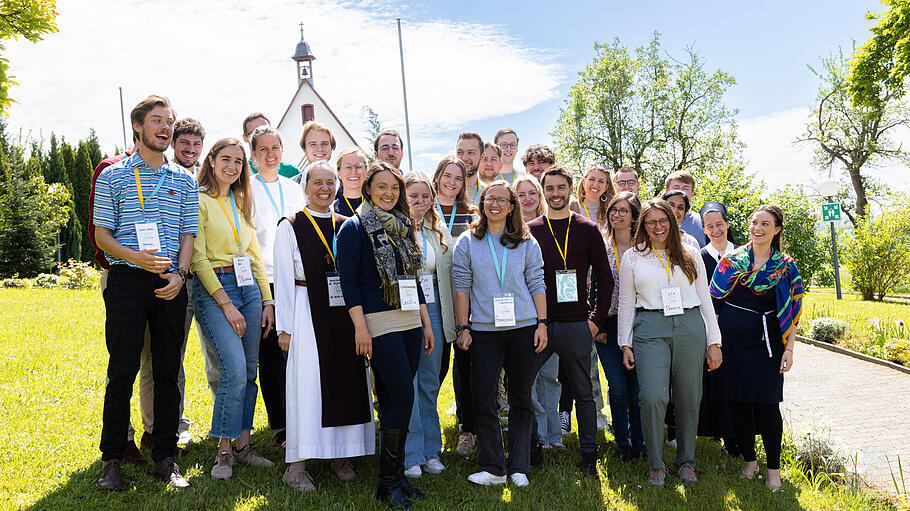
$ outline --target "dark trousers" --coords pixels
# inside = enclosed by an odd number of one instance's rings
[[[409,330],[394,332],[372,338],[373,354],[371,360],[376,382],[376,393],[378,398],[380,427],[384,429],[408,429],[414,398],[414,379],[423,349],[422,328],[415,328]]]
[[[153,292],[169,283],[158,275],[124,265],[113,265],[108,276],[107,286],[103,292],[106,311],[105,333],[109,359],[103,413],[103,421],[100,447],[103,460],[123,459],[130,416],[130,401],[133,387],[140,365],[140,359],[145,339],[145,329],[148,324],[154,386],[154,409],[155,425],[152,435],[153,442],[152,459],[158,461],[174,456],[176,450],[180,395],[177,382],[181,359],[187,296],[185,286],[173,300],[161,300]]]
[[[454,343],[448,342],[444,342],[441,362],[439,376],[440,386],[444,382],[449,370],[452,347]]]
[[[277,330],[273,327],[267,336],[259,342],[259,386],[268,417],[269,427],[273,430],[278,430],[286,428],[286,353],[278,344]],[[274,297],[274,284],[269,285]]]
[[[756,461],[755,440],[756,433],[761,435],[767,458],[767,469],[779,469],[783,426],[782,425],[782,418],[778,404],[730,402],[730,406],[732,411],[736,438],[745,461]]]
[[[530,445],[534,416],[531,400],[531,391],[535,374],[534,332],[537,326],[500,331],[472,331],[470,380],[473,394],[473,404],[478,442],[478,471],[485,471],[498,476],[516,473],[528,474],[530,466]],[[507,376],[506,383],[509,405],[509,458],[507,463],[505,456],[500,422],[497,411],[497,399],[499,375],[503,367]]]
[[[577,404],[576,414],[579,426],[580,451],[584,453],[596,453],[596,434],[597,430],[596,415],[590,376],[592,344],[593,340],[586,320],[577,322],[552,322],[548,328],[548,343],[546,349],[537,355],[534,371],[534,376],[553,353],[558,354],[560,369],[564,375],[563,384],[569,386]],[[539,444],[540,440],[537,434],[536,416],[533,425],[533,441]]]
[[[607,338],[606,344],[594,343],[608,383],[608,396],[611,413],[613,430],[616,443],[620,446],[642,446],[644,442],[640,414],[638,381],[635,369],[630,371],[625,368],[622,362],[622,351],[618,345],[617,316],[609,316],[605,323]]]
[[[472,356],[472,348],[466,351],[456,347],[454,350],[453,384],[456,403],[456,415],[461,427],[462,432],[476,433],[474,416],[471,378]],[[498,389],[498,379],[497,384]]]

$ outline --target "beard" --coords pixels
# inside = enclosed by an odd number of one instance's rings
[[[162,141],[157,138],[157,133],[151,136],[147,136],[145,132],[143,131],[140,136],[142,144],[158,152],[164,152],[169,147],[170,143],[170,136],[167,141]]]
[[[183,167],[188,169],[193,168],[193,167],[198,160],[198,158],[194,161],[186,161],[182,160],[178,154],[174,154],[174,159],[177,163]]]
[[[558,198],[562,198],[563,200],[561,205],[559,206],[555,206],[549,201],[551,200],[547,200],[547,205],[550,209],[558,211],[560,211],[564,209],[568,206],[569,202],[569,198],[567,196],[565,197],[555,197]]]
[[[479,161],[476,163],[471,167],[466,169],[467,176],[471,177],[476,175],[480,166]]]

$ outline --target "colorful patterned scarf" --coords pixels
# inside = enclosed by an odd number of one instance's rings
[[[802,308],[803,287],[802,280],[794,260],[789,256],[772,248],[770,258],[761,268],[752,270],[754,258],[751,242],[721,257],[709,286],[712,297],[719,299],[724,298],[733,290],[737,283],[747,288],[755,294],[761,294],[774,288],[778,315],[783,344],[800,319]]]
[[[380,278],[385,303],[396,308],[400,307],[400,299],[397,282],[399,274],[396,259],[400,261],[405,274],[415,277],[421,265],[421,253],[410,237],[410,220],[402,213],[396,210],[386,211],[374,205],[370,200],[365,198],[357,213],[364,228],[368,234],[374,254],[374,259]]]

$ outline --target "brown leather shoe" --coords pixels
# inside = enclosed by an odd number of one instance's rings
[[[151,433],[147,431],[144,431],[140,439],[140,445],[144,447],[153,448],[154,446],[154,442]]]
[[[121,489],[121,459],[111,459],[109,460],[103,461],[103,464],[100,475],[95,484],[96,488],[109,491],[116,491]]]
[[[123,463],[137,465],[143,465],[147,464],[147,461],[136,446],[134,442],[128,442],[125,450],[123,459]]]
[[[173,487],[179,489],[187,488],[190,486],[187,480],[180,474],[179,468],[175,462],[173,457],[169,457],[162,460],[155,462],[150,472],[155,477]]]
[[[345,482],[349,482],[355,479],[356,475],[352,465],[349,459],[345,458],[341,459],[336,459],[332,460],[330,467],[332,471],[338,479]]]

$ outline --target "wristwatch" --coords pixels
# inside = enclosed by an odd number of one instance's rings
[[[538,319],[537,322],[538,325],[542,324],[546,326],[550,325],[549,324],[548,320],[544,318],[545,319]]]
[[[455,331],[456,335],[459,335],[462,331],[466,330],[470,330],[470,325],[468,324],[464,324],[462,325],[458,325],[455,327]]]

